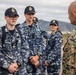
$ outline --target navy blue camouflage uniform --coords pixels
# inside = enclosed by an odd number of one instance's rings
[[[16,72],[12,74],[10,74],[10,73],[7,69],[10,65],[12,63],[16,62],[22,64],[22,58],[20,54],[21,48],[21,39],[17,29],[15,27],[14,33],[12,36],[11,34],[6,26],[5,27],[5,31],[6,35],[5,40],[2,48],[2,37],[3,39],[2,34],[2,28],[0,28],[0,75],[17,75],[17,73]],[[18,69],[19,69],[19,68],[18,67]]]
[[[23,47],[24,49],[22,49],[22,52],[23,54],[22,54],[24,64],[26,71],[27,75],[43,75],[42,72],[43,71],[43,67],[42,67],[42,57],[43,57],[43,52],[45,50],[44,42],[41,33],[40,29],[36,27],[33,23],[31,26],[29,26],[26,24],[26,22],[24,22],[23,24],[20,25],[19,29],[23,31],[24,39],[27,40],[27,42],[28,42],[29,46],[27,45],[28,48],[25,47]],[[39,55],[40,56],[39,61],[40,61],[40,66],[36,67],[30,63],[29,58],[31,56]],[[34,68],[36,70],[36,72],[34,72]],[[25,43],[24,43],[24,46],[25,46]],[[25,42],[25,41],[24,41]],[[27,55],[27,56],[26,56]],[[27,60],[28,59],[28,60]]]
[[[47,68],[48,75],[59,75],[60,68],[61,60],[61,50],[62,40],[62,36],[60,32],[58,31],[56,31],[55,34],[52,34],[51,32],[51,34],[48,41],[46,49],[46,57],[47,55],[46,60],[48,60],[49,66]]]
[[[28,64],[29,60],[28,62],[28,59],[30,55],[30,51],[29,44],[26,39],[26,35],[24,33],[24,27],[20,24],[15,26],[17,27],[17,30],[18,28],[21,34],[21,54],[23,61],[23,63],[20,67],[18,71],[18,75],[31,75],[31,73],[28,73],[27,67],[29,67]],[[31,69],[30,70],[31,72]]]

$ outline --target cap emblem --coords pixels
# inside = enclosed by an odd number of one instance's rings
[[[29,11],[32,11],[32,7],[29,7]]]
[[[35,16],[34,18],[34,22],[36,20]]]
[[[15,9],[13,8],[10,10],[13,12],[15,12]]]
[[[55,23],[55,20],[53,20],[53,23]]]

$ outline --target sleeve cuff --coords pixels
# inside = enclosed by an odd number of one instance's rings
[[[40,57],[42,55],[38,54],[36,54]]]
[[[42,53],[37,53],[37,54],[39,57],[42,56]]]
[[[21,65],[21,64],[18,60],[17,63],[18,67],[22,66]]]
[[[3,64],[3,68],[7,69],[10,65],[11,64],[5,63]]]

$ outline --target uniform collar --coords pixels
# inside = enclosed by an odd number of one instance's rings
[[[9,31],[6,25],[5,26],[5,32],[7,32],[8,34]],[[18,32],[16,28],[14,29],[17,33]]]
[[[5,32],[9,32],[7,26],[5,24]]]
[[[29,27],[26,23],[26,21],[22,23],[25,28],[25,26]],[[36,26],[34,24],[34,23],[32,23],[32,27]]]
[[[59,31],[54,32],[56,33],[52,33],[50,34],[54,35]]]

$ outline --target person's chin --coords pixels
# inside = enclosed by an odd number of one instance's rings
[[[55,29],[52,29],[52,31],[55,31]]]
[[[11,26],[15,26],[15,24],[11,24]]]

